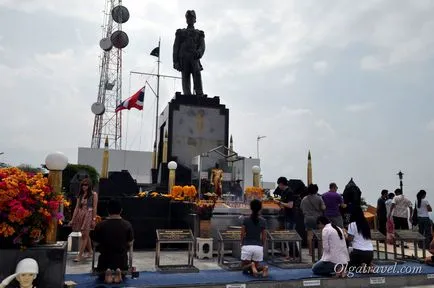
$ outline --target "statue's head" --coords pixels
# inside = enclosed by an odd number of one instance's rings
[[[16,267],[15,274],[11,275],[6,278],[1,282],[0,286],[3,287],[2,285],[7,286],[15,279],[20,283],[20,287],[31,287],[34,280],[38,276],[39,270],[38,264],[35,259],[29,258],[25,258],[18,263]]]
[[[187,10],[186,14],[185,15],[187,24],[190,25],[194,25],[192,24],[196,23],[196,14],[194,10]]]

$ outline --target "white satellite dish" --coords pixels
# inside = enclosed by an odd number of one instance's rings
[[[113,44],[110,38],[104,38],[100,40],[100,48],[105,51],[110,51],[112,49],[113,45]]]
[[[105,110],[104,104],[102,103],[97,102],[93,103],[91,107],[91,111],[96,115],[100,115],[104,114]]]

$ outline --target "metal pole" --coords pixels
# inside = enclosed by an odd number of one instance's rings
[[[257,141],[257,159],[259,159],[259,142],[261,139],[267,137],[265,136],[259,136],[258,134]]]
[[[159,74],[151,73],[140,72],[134,71],[130,71],[131,74],[145,75],[152,76],[156,76]],[[161,78],[165,78],[178,79],[182,79],[182,77],[166,75],[160,75]]]
[[[257,159],[259,159],[259,141],[260,139],[258,135],[257,140]]]
[[[157,75],[157,84],[156,103],[156,109],[155,136],[155,144],[159,142],[157,142],[158,132],[158,128],[159,108],[159,96],[160,68],[160,60],[161,50],[160,52],[161,37],[159,40],[158,57],[157,64],[158,62]],[[158,156],[157,149],[158,151],[158,146],[157,144],[155,151],[155,168],[159,167],[158,166]]]

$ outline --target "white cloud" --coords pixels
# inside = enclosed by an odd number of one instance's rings
[[[432,120],[429,122],[428,121],[427,128],[429,131],[434,131],[434,119]]]
[[[349,112],[363,112],[371,109],[374,107],[375,103],[371,102],[368,102],[364,103],[352,104],[345,107],[345,110]]]
[[[320,119],[315,122],[315,126],[317,126],[319,128],[324,129],[333,134],[335,134],[335,130],[332,127],[327,121],[323,119]]]
[[[290,85],[291,84],[295,82],[296,80],[296,74],[293,70],[293,72],[286,73],[282,79],[282,84]]]
[[[312,115],[312,111],[310,109],[300,108],[298,109],[292,109],[288,111],[289,116],[290,115],[297,116],[309,115]]]
[[[385,63],[378,57],[371,55],[370,55],[362,58],[360,62],[361,68],[361,69],[366,70],[378,70],[382,69],[385,65]]]
[[[325,61],[318,61],[313,64],[313,70],[319,74],[325,75],[324,74],[327,72],[328,68],[328,63]]]

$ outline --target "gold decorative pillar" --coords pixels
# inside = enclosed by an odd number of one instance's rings
[[[102,166],[101,173],[101,178],[108,178],[109,157],[108,142],[108,137],[106,137],[105,142],[103,154]]]
[[[255,166],[252,167],[253,177],[253,186],[256,187],[260,187],[260,175],[261,169],[260,167],[255,165]]]
[[[168,185],[168,193],[171,193],[172,189],[175,184],[176,174],[177,163],[174,161],[172,161],[168,163],[169,174]]]
[[[167,130],[166,130],[164,135],[163,148],[162,163],[167,163],[168,149],[168,137]]]
[[[45,162],[46,166],[49,170],[49,174],[48,179],[49,184],[53,189],[54,194],[62,194],[62,172],[66,167],[68,163],[68,159],[63,153],[59,152],[54,153],[50,154],[46,157]],[[53,217],[47,228],[45,235],[45,242],[48,244],[55,244],[57,240],[57,222],[58,224],[57,213],[60,211],[50,211]],[[60,210],[63,214],[63,206],[60,202]]]

